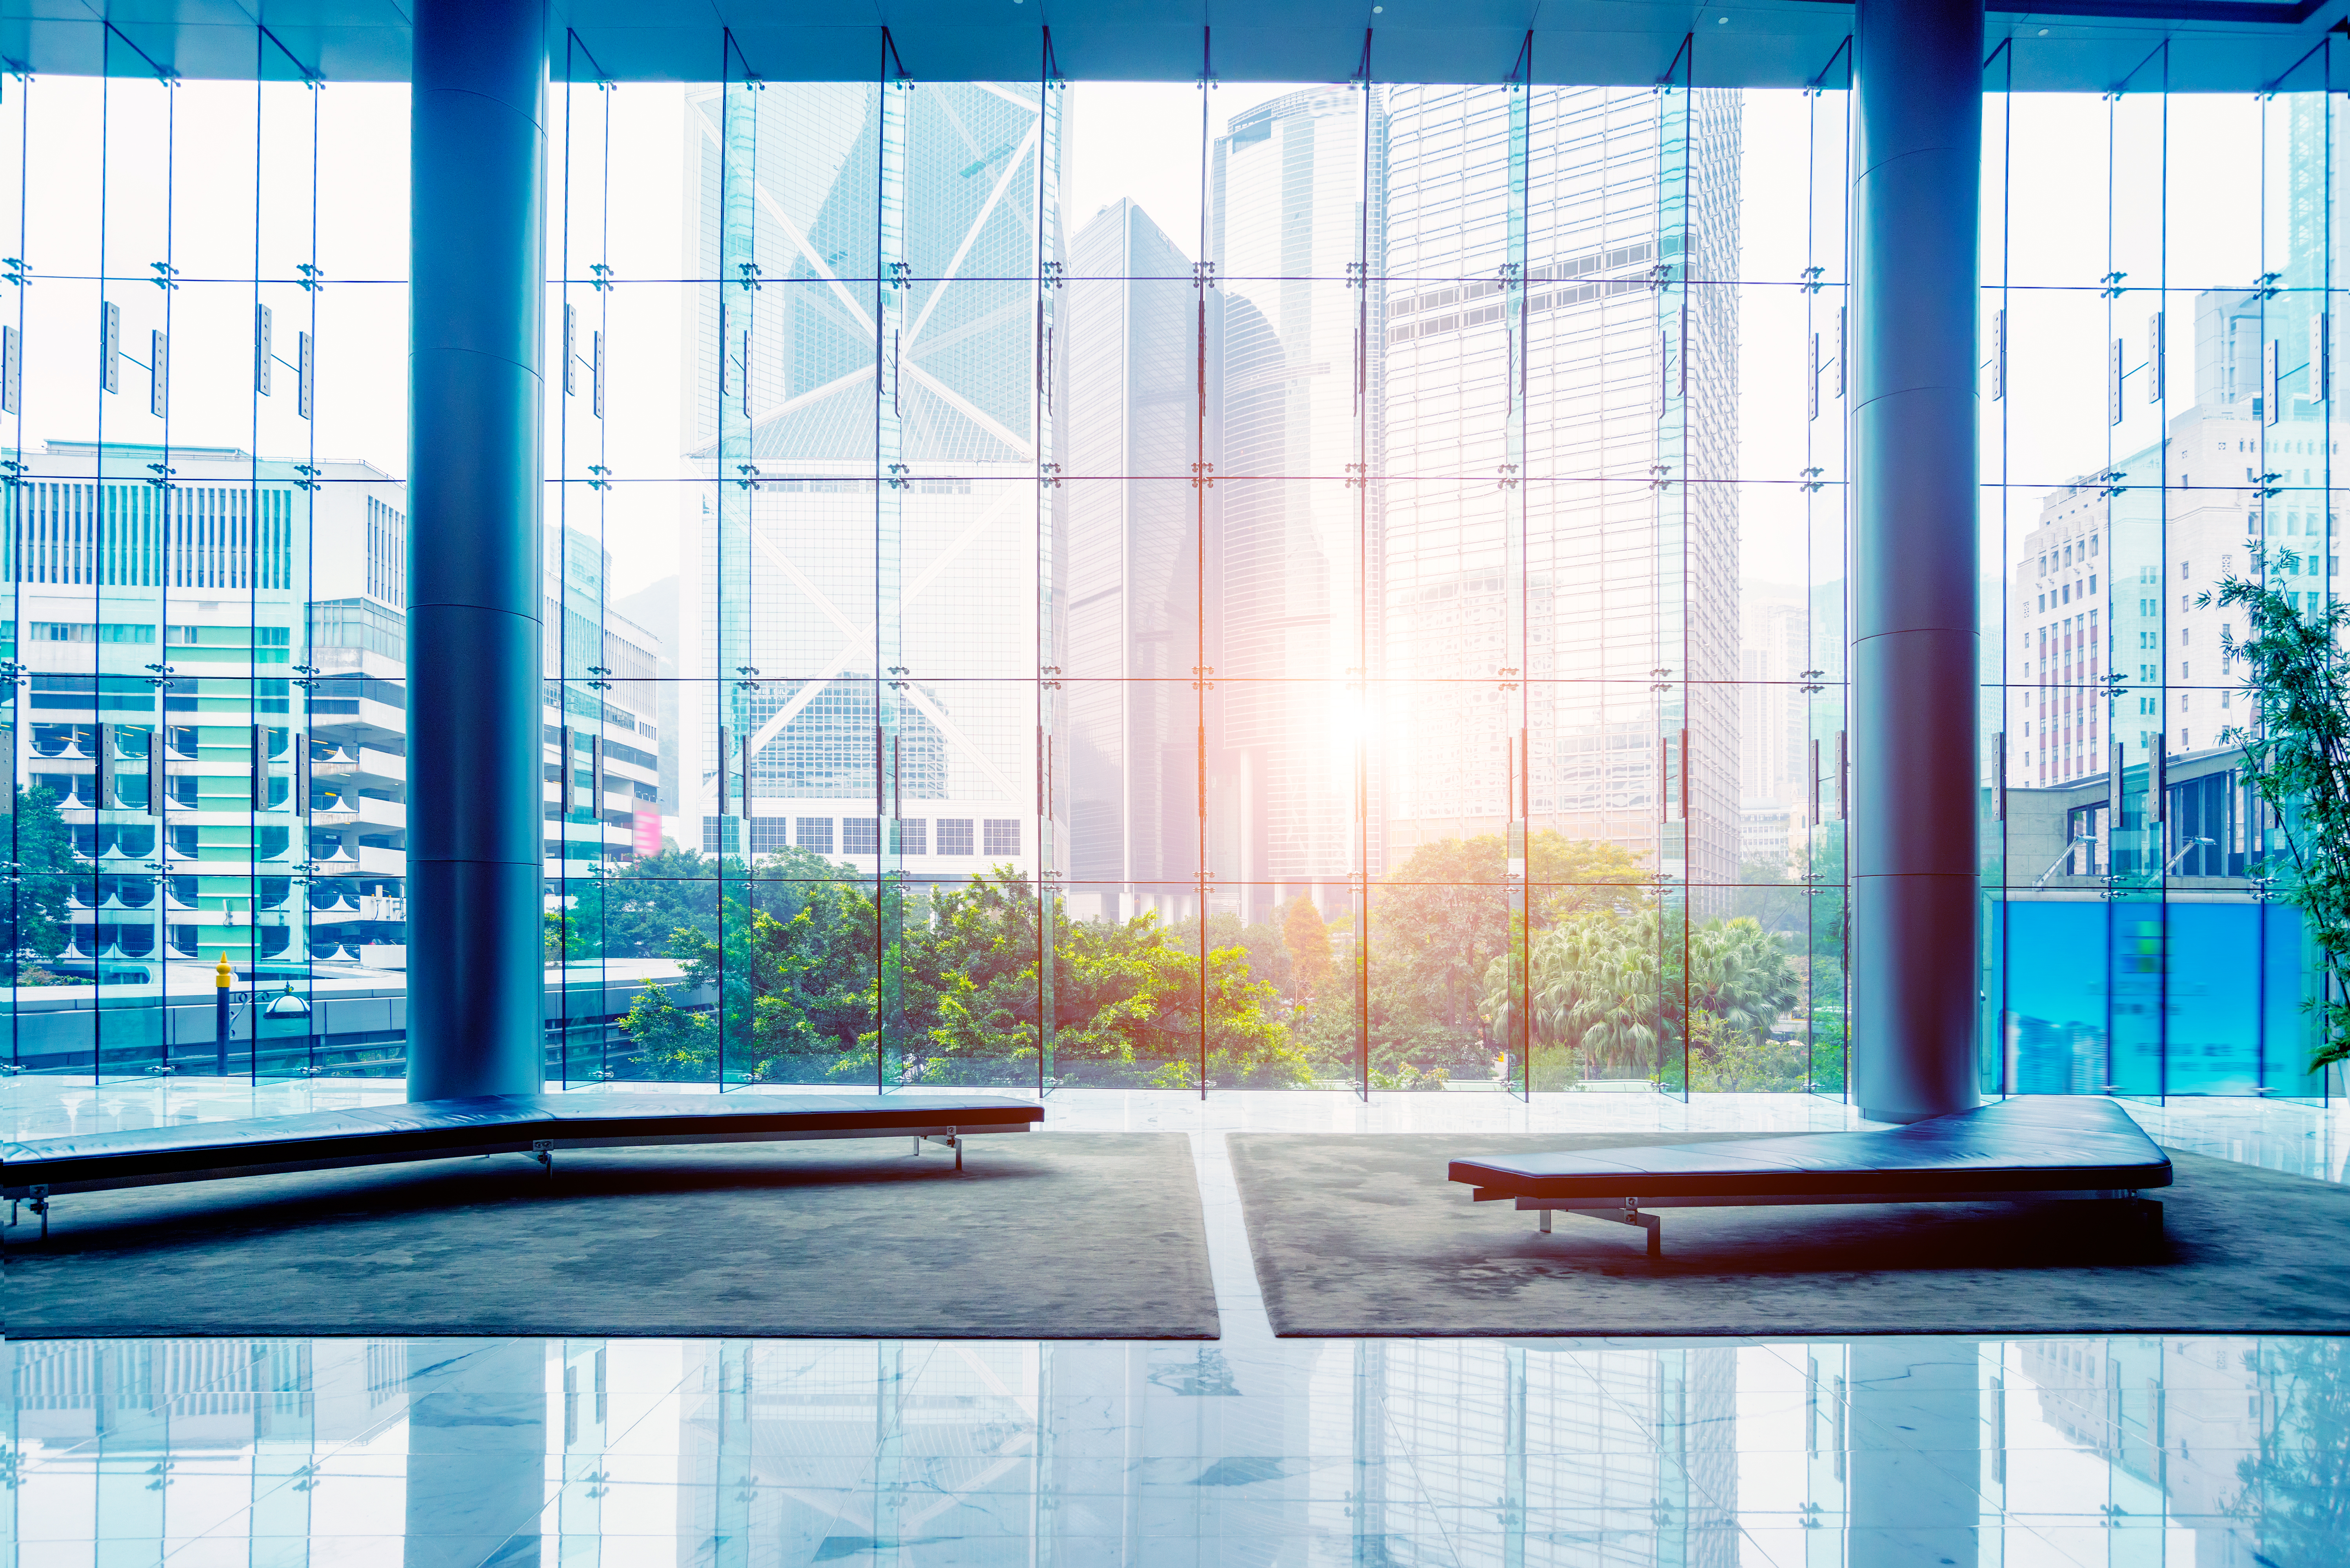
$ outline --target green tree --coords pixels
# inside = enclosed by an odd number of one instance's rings
[[[575,911],[563,909],[547,910],[542,917],[543,953],[546,962],[552,965],[576,961],[588,956],[588,942]]]
[[[1783,941],[1747,919],[1709,922],[1681,930],[1678,915],[1663,921],[1651,907],[1636,912],[1589,909],[1534,936],[1522,973],[1516,954],[1497,955],[1484,976],[1482,1011],[1505,1051],[1523,1039],[1538,1056],[1550,1053],[1545,1075],[1558,1081],[1578,1076],[1617,1077],[1678,1070],[1681,1043],[1699,1019],[1697,1047],[1700,1055],[1736,1040],[1743,1046],[1765,1040],[1773,1024],[1800,996],[1799,985]]]
[[[1457,1043],[1474,1041],[1479,1026],[1482,981],[1492,961],[1511,947],[1517,931],[1503,838],[1491,836],[1437,840],[1419,846],[1378,888],[1373,906],[1370,956],[1374,992],[1383,983],[1395,984],[1398,1012],[1442,1029]],[[1631,909],[1648,875],[1637,856],[1613,845],[1573,839],[1550,829],[1533,834],[1528,851],[1533,929],[1543,930],[1582,911]]]
[[[0,950],[12,984],[32,979],[44,961],[53,960],[66,946],[70,931],[69,900],[76,876],[70,832],[58,809],[57,795],[44,786],[18,792],[5,826],[15,874],[14,896],[0,901]]]
[[[1461,1031],[1428,1019],[1419,998],[1399,977],[1383,973],[1375,967],[1367,992],[1368,1050],[1361,1049],[1364,1022],[1352,984],[1343,983],[1292,1028],[1317,1078],[1355,1080],[1367,1065],[1376,1087],[1382,1078],[1399,1082],[1408,1071],[1450,1074],[1466,1069],[1483,1076],[1481,1049],[1474,1030]],[[1334,972],[1352,979],[1352,943],[1336,944]]]
[[[674,992],[681,988],[654,984],[640,990],[619,1025],[636,1049],[640,1074],[654,1080],[708,1082],[716,1076],[718,1033],[711,1014],[679,1006]]]
[[[1073,922],[1058,898],[1052,901],[1054,1076],[1068,1082],[1196,1084],[1201,1048],[1200,1022],[1202,973],[1197,923],[1171,930],[1149,914],[1119,922]],[[938,984],[937,1021],[929,1035],[938,1053],[925,1073],[951,1077],[987,1062],[1033,1061],[1041,1046],[1042,971],[1038,899],[1033,888],[1007,869],[938,897],[928,935]],[[1245,933],[1235,917],[1211,918],[1205,971],[1209,1078],[1222,1085],[1278,1085],[1305,1081],[1304,1057],[1275,1014],[1276,987],[1253,976],[1248,949],[1237,939]],[[1272,929],[1249,927],[1262,943]]]
[[[1796,938],[1809,929],[1810,895],[1801,871],[1781,862],[1751,860],[1742,866],[1739,886],[1731,891],[1732,914],[1751,919],[1765,929]]]
[[[1705,1010],[1727,1031],[1751,1041],[1763,1039],[1801,997],[1801,988],[1784,941],[1750,919],[1738,918],[1695,927],[1689,932],[1690,1006]]]
[[[1808,1086],[1804,1045],[1800,1040],[1756,1039],[1721,1032],[1711,1014],[1698,1012],[1691,1020],[1690,1088],[1700,1093],[1800,1093]]]
[[[2325,982],[2306,1004],[2321,1017],[2320,1044],[2311,1068],[2350,1057],[2350,999],[2345,999],[2344,978],[2350,973],[2350,654],[2344,642],[2350,627],[2350,602],[2335,599],[2303,613],[2285,592],[2230,574],[2198,601],[2246,610],[2249,634],[2241,640],[2222,627],[2221,663],[2241,659],[2253,722],[2223,731],[2223,740],[2240,745],[2246,775],[2279,815],[2288,864],[2268,866],[2284,897],[2303,911],[2311,939],[2324,958]],[[2296,556],[2280,551],[2276,564],[2284,574],[2299,569]]]
[[[1333,958],[1326,923],[1309,899],[1301,896],[1289,906],[1282,920],[1284,945],[1289,960],[1291,997],[1302,1006],[1311,1008],[1328,983],[1333,971]]]
[[[1201,1084],[1201,1057],[1205,1057],[1205,1081],[1210,1087],[1294,1087],[1311,1081],[1305,1055],[1271,1009],[1278,994],[1271,984],[1253,980],[1243,948],[1211,948],[1202,971],[1198,958],[1181,953],[1178,971],[1166,977],[1178,982],[1158,992],[1159,1038],[1170,1048],[1147,1081],[1154,1087],[1193,1087]],[[1201,1026],[1203,1002],[1207,1023]]]
[[[1050,998],[1055,1077],[1100,1083],[1197,1083],[1201,1054],[1202,960],[1152,916],[1109,923],[1072,921],[1059,898],[1042,904],[1035,887],[1006,867],[932,896],[884,891],[878,905],[863,883],[803,873],[829,867],[777,857],[728,886],[712,930],[683,924],[672,931],[668,949],[685,971],[681,986],[647,988],[622,1023],[651,1076],[709,1079],[718,1072],[722,1033],[728,1078],[832,1077],[932,1083],[1016,1082],[1037,1072],[1046,998],[1043,919],[1050,919]],[[1237,942],[1211,947],[1205,961],[1207,1076],[1217,1085],[1279,1085],[1306,1081],[1305,1056],[1282,1021],[1275,986],[1253,976],[1248,951]],[[682,992],[707,990],[717,1006],[701,1012],[681,1004]],[[1273,927],[1253,927],[1262,940],[1278,943]]]
[[[764,884],[747,882],[723,900],[721,930],[709,936],[691,924],[673,930],[669,951],[685,971],[681,990],[711,990],[718,999],[715,1012],[693,1012],[679,1007],[670,987],[650,986],[635,1001],[621,1027],[660,1076],[707,1077],[716,1075],[723,1044],[727,1076],[765,1079],[832,1073],[861,1054],[869,1064],[875,996],[871,902],[854,882],[778,880]],[[754,888],[771,907],[757,907]]]
[[[1274,921],[1244,923],[1238,915],[1225,910],[1211,913],[1206,925],[1210,948],[1238,948],[1243,953],[1252,979],[1272,985],[1279,993],[1295,1001],[1295,972],[1283,926]],[[1182,950],[1196,957],[1200,950],[1199,921],[1183,920],[1166,927],[1170,938]]]
[[[574,956],[653,958],[670,956],[673,935],[683,927],[714,938],[718,928],[720,859],[669,844],[658,854],[638,857],[619,876],[568,885],[578,888],[567,922],[569,940],[578,944]],[[746,877],[747,870],[737,861],[730,863],[733,878]]]

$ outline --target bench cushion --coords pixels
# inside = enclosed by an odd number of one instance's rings
[[[579,1094],[456,1098],[0,1143],[0,1197],[23,1197],[36,1185],[64,1192],[288,1169],[329,1168],[529,1150],[541,1140],[563,1147],[904,1135],[920,1130],[1019,1131],[1044,1119],[1042,1106],[1003,1098],[910,1094],[856,1096],[827,1094],[634,1095],[595,1091]]]
[[[1626,1199],[1794,1197],[1864,1193],[1930,1201],[1938,1194],[2137,1189],[2168,1186],[2172,1180],[2170,1161],[2119,1105],[2104,1097],[2047,1097],[2006,1100],[1899,1127],[1679,1146],[1604,1148],[1451,1162],[1450,1177],[1498,1197],[1611,1202]]]

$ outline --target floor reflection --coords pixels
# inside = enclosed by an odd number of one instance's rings
[[[1257,1346],[1125,1343],[263,1339],[9,1343],[5,1563],[582,1563],[2244,1564],[2340,1563],[2350,1509],[2350,1342],[2328,1339],[2078,1337],[2017,1341],[1897,1337],[1850,1342],[1276,1342]]]

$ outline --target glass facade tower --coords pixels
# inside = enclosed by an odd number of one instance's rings
[[[1218,695],[1209,715],[1209,868],[1242,890],[1233,906],[1252,919],[1302,894],[1331,915],[1345,911],[1352,877],[1383,863],[1378,789],[1360,755],[1377,670],[1379,545],[1377,437],[1384,365],[1364,336],[1365,320],[1377,321],[1383,287],[1367,258],[1380,254],[1387,114],[1378,94],[1344,87],[1286,93],[1232,118],[1209,154],[1208,225],[1214,288],[1206,383],[1213,485],[1209,524],[1216,605],[1206,639]]]
[[[1084,221],[1070,245],[1074,284],[1064,317],[1066,349],[1058,381],[1066,410],[1058,427],[1067,472],[1066,566],[1072,807],[1071,875],[1086,913],[1114,919],[1149,908],[1173,919],[1191,902],[1198,867],[1191,664],[1198,631],[1198,543],[1193,487],[1186,478],[1198,433],[1194,354],[1199,335],[1189,256],[1133,200],[1120,197]]]
[[[1033,85],[949,84],[913,93],[842,83],[766,91],[751,85],[688,94],[688,139],[699,175],[687,228],[703,276],[688,344],[694,460],[708,478],[681,529],[682,722],[698,748],[687,771],[687,812],[705,853],[761,855],[794,846],[871,875],[880,867],[956,879],[993,865],[1053,870],[1039,856],[1032,759],[1041,753],[1035,692],[1038,623],[1036,277],[1041,185],[1056,179]],[[875,286],[874,249],[894,201],[931,215]],[[874,171],[885,139],[903,192],[891,198]]]
[[[1389,835],[1394,853],[1448,837],[1500,832],[1510,818],[1516,713],[1510,624],[1523,619],[1527,778],[1533,826],[1621,846],[1697,888],[1727,888],[1738,873],[1739,489],[1725,480],[1737,472],[1739,307],[1734,287],[1663,288],[1669,278],[1720,282],[1738,275],[1741,95],[1723,89],[1690,93],[1684,119],[1655,90],[1590,88],[1531,91],[1525,259],[1513,262],[1508,226],[1510,100],[1487,89],[1402,87],[1390,89],[1384,443],[1392,480],[1384,489],[1386,670],[1392,683]],[[1512,462],[1505,313],[1518,307],[1525,324],[1523,450]],[[1685,824],[1668,800],[1683,726],[1671,709],[1685,687],[1690,796]],[[1511,528],[1523,528],[1523,578],[1513,577]],[[1668,140],[1687,137],[1686,170],[1669,169]],[[1687,562],[1683,574],[1659,570],[1668,554]],[[1522,266],[1523,305],[1508,290]]]

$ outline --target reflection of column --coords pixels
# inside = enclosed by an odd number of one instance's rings
[[[906,1447],[904,1344],[889,1340],[876,1345],[873,1489],[869,1511],[874,1540],[894,1542],[899,1540],[899,1521],[909,1480]]]
[[[538,1092],[543,1085],[540,903],[542,754],[540,521],[545,137],[541,120],[547,62],[546,7],[534,0],[422,0],[413,13],[411,119],[411,604],[409,614],[410,812],[409,1092],[411,1099]]]
[[[1503,1467],[1502,1511],[1503,1568],[1524,1568],[1527,1495],[1527,1416],[1526,1349],[1521,1345],[1503,1346]]]
[[[321,1385],[314,1360],[317,1342],[306,1339],[279,1339],[255,1344],[254,1432],[250,1475],[249,1534],[255,1565],[270,1564],[272,1547],[286,1553],[273,1561],[307,1564],[313,1527],[314,1469],[318,1457],[317,1412]],[[299,1554],[285,1549],[300,1542]]]
[[[751,1388],[753,1345],[745,1341],[721,1341],[714,1349],[715,1382],[712,1425],[715,1426],[712,1467],[704,1480],[709,1488],[712,1522],[707,1533],[716,1562],[728,1568],[748,1562],[754,1542],[751,1506],[755,1499],[752,1453]]]
[[[540,1515],[545,1502],[546,1402],[545,1344],[536,1338],[479,1341],[411,1341],[407,1345],[409,1429],[403,1562],[406,1568],[465,1568],[494,1560],[503,1568],[520,1568],[539,1562]]]
[[[1353,1390],[1354,1443],[1354,1479],[1351,1490],[1351,1519],[1354,1539],[1354,1563],[1360,1564],[1383,1564],[1388,1562],[1386,1473],[1387,1459],[1385,1438],[1388,1422],[1388,1379],[1387,1345],[1378,1341],[1359,1341],[1355,1344]]]
[[[1853,607],[1852,1086],[1865,1116],[1907,1122],[1973,1106],[1973,1039],[1977,984],[1978,475],[1975,380],[1983,19],[1981,0],[1859,0],[1853,47],[1858,106],[1853,181],[1857,383],[1852,411],[1855,486]]]
[[[1736,1349],[1700,1348],[1687,1350],[1682,1455],[1688,1498],[1687,1533],[1682,1560],[1693,1568],[1737,1568],[1740,1546]]]
[[[562,1487],[555,1504],[559,1563],[592,1564],[598,1561],[602,1536],[601,1500],[608,1490],[607,1449],[608,1438],[608,1346],[602,1341],[564,1341],[562,1373]]]
[[[1979,1560],[1981,1413],[1979,1352],[1971,1344],[1952,1341],[1860,1339],[1849,1346],[1849,1519],[1847,1568],[1910,1568],[1920,1563],[1971,1568]]]
[[[1845,1568],[1844,1546],[1848,1521],[1847,1439],[1848,1416],[1846,1345],[1814,1345],[1807,1355],[1806,1480],[1803,1508],[1806,1568]]]

